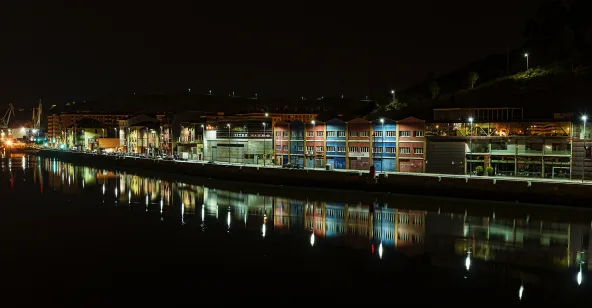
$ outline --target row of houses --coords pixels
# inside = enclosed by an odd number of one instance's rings
[[[468,174],[481,175],[485,169],[489,175],[525,177],[578,179],[592,177],[592,154],[589,127],[584,132],[585,124],[565,114],[549,120],[524,120],[520,108],[495,108],[465,109],[434,109],[434,120],[426,121],[411,117],[396,120],[376,115],[363,118],[349,118],[342,116],[322,120],[318,114],[302,114],[258,113],[227,115],[220,113],[188,112],[179,114],[98,116],[86,114],[52,116],[69,126],[54,126],[47,131],[55,147],[138,153],[148,156],[175,154],[184,159],[242,164],[294,166],[304,168],[367,170],[374,165],[376,172],[423,172],[449,174]]]

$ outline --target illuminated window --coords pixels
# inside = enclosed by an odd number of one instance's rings
[[[408,147],[401,147],[400,150],[400,154],[410,154],[410,148]]]
[[[424,136],[424,132],[422,131],[414,131],[414,137],[422,137]]]
[[[334,131],[327,131],[327,137],[334,137],[336,136],[336,132]]]
[[[368,137],[369,135],[369,131],[364,131],[360,133],[360,136],[363,137]]]
[[[414,154],[423,154],[423,148],[414,148]]]
[[[338,137],[345,137],[345,131],[338,131],[337,133]]]
[[[411,132],[409,131],[400,131],[399,133],[400,137],[409,137],[411,136]]]

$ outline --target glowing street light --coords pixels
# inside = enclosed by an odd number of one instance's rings
[[[583,124],[583,134],[581,134],[582,138],[582,139],[586,139],[586,129],[587,115],[582,115],[581,120],[582,118]],[[582,182],[584,182],[585,175],[584,174],[584,163],[582,162],[581,170],[582,174]]]
[[[527,53],[525,53],[524,56],[526,59],[526,70],[530,69],[529,68],[529,54]]]

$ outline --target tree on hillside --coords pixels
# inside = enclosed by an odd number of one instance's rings
[[[407,106],[407,104],[402,102],[397,98],[393,98],[395,99],[390,100],[389,104],[385,106],[385,109],[388,111],[400,110],[405,107]]]
[[[433,99],[437,98],[440,92],[440,87],[437,81],[433,80],[429,85],[429,90],[431,94],[432,99]]]
[[[470,72],[469,75],[469,88],[472,89],[473,89],[475,85],[479,78],[479,74],[476,72]]]

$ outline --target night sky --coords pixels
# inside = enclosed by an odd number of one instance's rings
[[[277,3],[264,6],[236,6],[229,3],[224,7],[205,6],[201,2],[165,1],[136,3],[121,1],[116,5],[93,6],[80,4],[67,6],[48,1],[37,4],[19,3],[20,7],[7,10],[1,22],[2,47],[0,51],[0,112],[9,101],[21,108],[30,108],[40,96],[48,104],[76,100],[89,100],[118,95],[181,92],[191,88],[193,92],[205,92],[210,89],[224,96],[234,90],[238,96],[257,94],[270,97],[333,96],[344,94],[349,97],[386,96],[391,87],[400,89],[422,80],[430,71],[441,74],[493,53],[505,53],[508,43],[519,48],[525,19],[533,15],[542,0],[498,1],[467,1],[418,0],[414,1],[394,1],[397,5],[364,7],[364,1],[350,7],[318,4],[311,6],[296,2]]]

